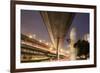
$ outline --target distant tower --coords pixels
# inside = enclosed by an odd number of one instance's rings
[[[74,49],[74,44],[75,44],[77,39],[76,38],[76,34],[77,36],[76,32],[76,28],[74,27],[73,27],[70,32],[70,53],[71,57],[70,55],[70,60],[75,60],[76,58],[77,52],[75,48]]]
[[[71,42],[75,43],[76,41],[76,34],[77,36],[76,32],[76,28],[74,26],[71,30],[70,35]]]
[[[90,42],[90,37],[88,33],[86,33],[85,35],[84,33],[83,40]]]

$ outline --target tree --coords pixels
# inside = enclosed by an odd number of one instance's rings
[[[87,59],[89,56],[89,42],[84,40],[78,40],[74,45],[74,46],[77,50],[77,56],[81,58],[79,59]],[[84,57],[83,58],[83,56],[84,56]]]

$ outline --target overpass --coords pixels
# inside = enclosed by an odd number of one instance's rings
[[[21,58],[21,62],[29,62],[33,61],[31,62],[35,61],[33,62],[42,61],[46,61],[55,60],[66,59],[64,58],[68,59],[68,57],[65,51],[61,51],[62,45],[63,47],[64,40],[68,31],[70,27],[72,22],[75,15],[75,13],[61,12],[45,11],[40,11],[41,16],[48,31],[50,38],[52,42],[53,47],[51,47],[51,46],[44,43],[45,42],[39,42],[41,41],[31,38],[30,38],[27,36],[23,34],[21,34],[21,55],[22,53]],[[49,49],[52,48],[52,50]]]
[[[52,49],[53,50],[49,49],[52,47],[51,46],[39,41],[40,40],[32,39],[34,38],[29,38],[29,37],[23,34],[21,34],[21,61],[22,63],[27,62],[34,62],[47,61],[56,60],[57,55],[56,54],[56,50]],[[60,58],[62,59],[66,57],[66,55],[64,53],[60,52]]]

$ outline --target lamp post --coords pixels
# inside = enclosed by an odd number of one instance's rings
[[[31,35],[29,35],[29,38],[33,38],[33,36]]]
[[[59,37],[57,37],[57,60],[59,60]]]

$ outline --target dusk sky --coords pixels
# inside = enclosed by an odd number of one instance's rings
[[[36,34],[37,38],[37,39],[41,39],[46,41],[49,42],[50,42],[50,38],[48,33],[47,30],[47,29],[39,12],[38,11],[30,10],[21,10],[21,33],[26,34]],[[76,14],[71,25],[70,29],[73,27],[75,27],[77,30],[77,34],[78,38],[82,37],[84,34],[89,33],[89,13],[76,13]],[[67,34],[66,39],[69,35],[69,33],[65,33]],[[68,31],[70,32],[70,30]]]

